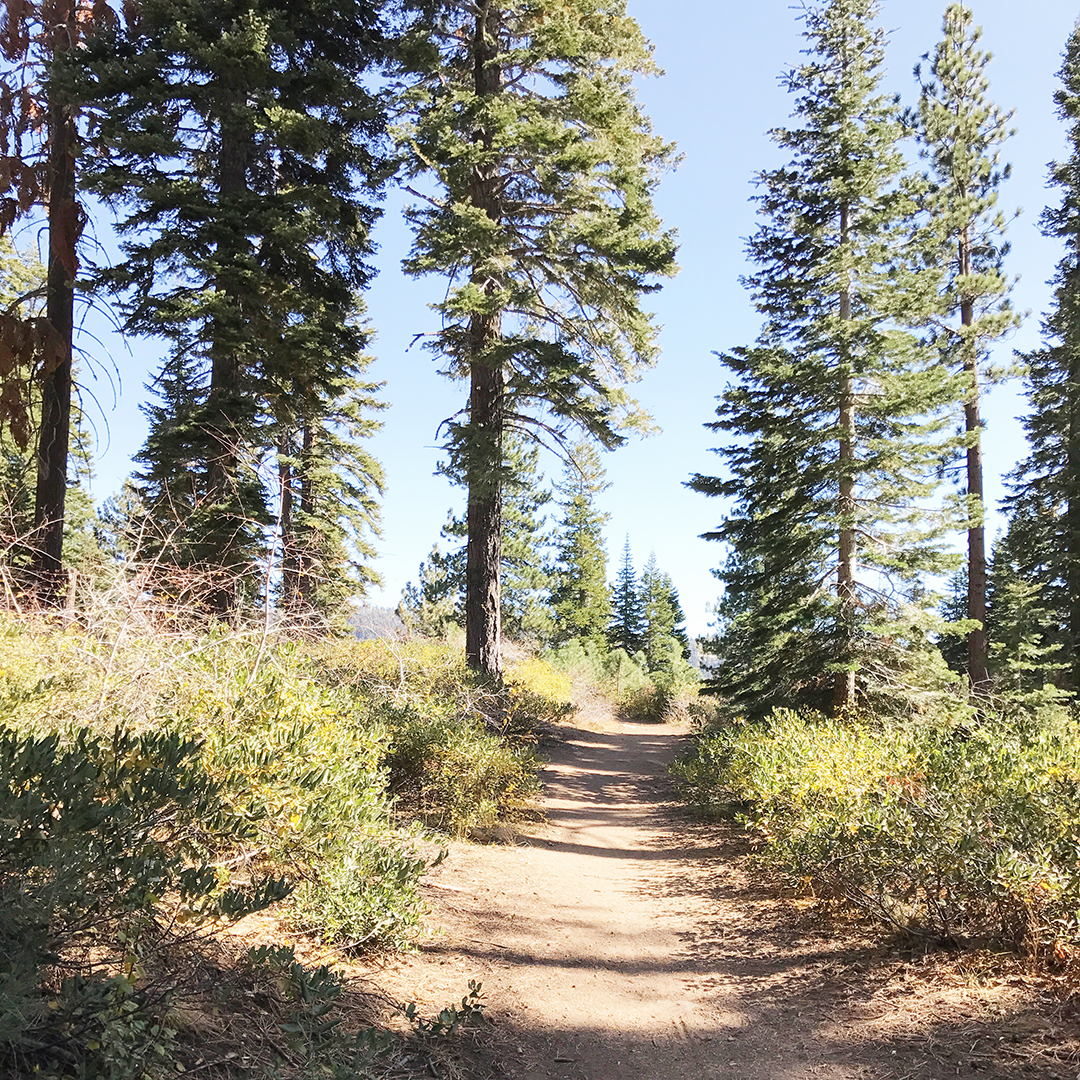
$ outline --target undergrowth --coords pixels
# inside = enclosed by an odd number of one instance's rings
[[[458,833],[520,812],[537,788],[532,729],[566,712],[559,672],[531,660],[499,690],[477,682],[448,645],[317,638],[290,640],[260,631],[185,629],[181,621],[133,606],[125,612],[88,611],[66,620],[0,615],[0,1075],[126,1080],[166,1074],[175,1068],[184,1031],[168,1018],[182,1014],[192,953],[223,923],[277,902],[293,927],[344,948],[403,945],[422,912],[417,883],[440,843],[430,830]],[[361,1076],[370,1046],[342,1040],[316,1025],[305,1031],[303,1075]],[[330,994],[335,981],[327,974],[301,975],[289,968],[301,1014],[316,983]]]
[[[548,651],[545,657],[554,667],[583,682],[616,704],[623,716],[630,721],[659,723],[685,721],[696,715],[700,673],[680,655],[669,656],[662,665],[650,669],[644,652],[631,656],[622,648],[611,648],[607,644],[588,639],[574,638]]]
[[[814,714],[778,710],[761,723],[729,723],[703,731],[673,769],[686,799],[709,813],[737,816],[766,839],[762,862],[786,874],[799,888],[825,896],[843,897],[891,928],[954,945],[1001,944],[1060,965],[1080,949],[1080,725],[1062,705],[1050,702],[1035,708],[992,711],[965,726],[933,722],[885,723],[867,719],[840,722]]]

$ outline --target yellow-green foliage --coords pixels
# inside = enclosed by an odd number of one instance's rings
[[[89,612],[78,624],[0,616],[0,720],[23,732],[67,731],[84,726],[105,734],[120,723],[132,731],[161,730],[200,740],[202,765],[221,786],[226,806],[249,821],[254,840],[224,861],[241,871],[280,869],[301,884],[294,899],[296,918],[305,928],[358,940],[394,940],[419,911],[414,884],[423,867],[401,825],[409,816],[457,832],[519,811],[536,790],[537,761],[519,733],[566,710],[564,678],[541,663],[526,663],[508,689],[493,692],[472,678],[459,651],[444,643],[368,641],[329,638],[293,641],[222,629],[200,634],[172,629],[115,609],[110,615]]]
[[[946,723],[881,724],[864,720],[841,723],[815,715],[778,711],[763,723],[726,725],[703,733],[674,769],[688,799],[712,811],[728,808],[743,816],[768,839],[764,860],[805,886],[845,896],[893,927],[954,942],[992,939],[1041,953],[1080,942],[1080,836],[1080,723],[1052,704],[1032,714],[988,715],[965,728]]]
[[[505,679],[513,687],[531,693],[556,704],[569,705],[572,697],[572,682],[568,673],[553,666],[550,662],[538,657],[530,657],[510,666]]]

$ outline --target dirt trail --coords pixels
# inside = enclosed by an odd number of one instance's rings
[[[438,1007],[462,995],[468,978],[482,979],[490,1018],[463,1070],[468,1076],[525,1080],[940,1080],[953,1076],[1076,1078],[1075,1022],[1036,1000],[1019,975],[984,986],[964,985],[953,963],[892,956],[821,924],[821,916],[773,894],[741,871],[744,852],[736,832],[693,822],[673,804],[665,771],[683,733],[672,728],[607,721],[564,728],[544,772],[546,823],[525,828],[511,844],[453,845],[449,857],[427,880],[437,934],[416,953],[381,968],[377,981],[399,998]]]

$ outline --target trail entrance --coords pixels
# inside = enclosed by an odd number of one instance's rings
[[[1020,976],[981,986],[950,959],[891,954],[856,935],[846,924],[829,928],[820,912],[778,896],[740,870],[745,852],[735,830],[695,823],[673,803],[665,769],[685,731],[603,718],[565,726],[544,772],[546,823],[525,827],[510,844],[454,844],[449,857],[427,880],[437,934],[416,953],[382,968],[377,980],[400,998],[438,1006],[461,996],[469,978],[481,979],[492,1021],[475,1039],[477,1056],[463,1065],[468,1077],[528,1080],[937,1080],[958,1076],[1075,1080],[1075,1046],[1058,1025],[1075,1028],[1031,997]]]

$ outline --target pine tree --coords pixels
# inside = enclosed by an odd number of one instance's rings
[[[1006,691],[1023,693],[1041,690],[1045,685],[1060,685],[1063,676],[1068,679],[1068,631],[1062,617],[1065,598],[1057,574],[1061,559],[1053,546],[1052,521],[1033,501],[1014,501],[1008,529],[995,545],[989,576],[988,633],[990,643],[991,671],[997,686]]]
[[[669,574],[659,571],[654,553],[651,553],[641,576],[641,594],[644,626],[642,634],[643,647],[650,672],[671,668],[676,660],[689,656],[689,642],[684,625],[685,619],[674,584]]]
[[[381,182],[384,168],[372,149],[381,122],[379,105],[360,82],[383,53],[376,5],[362,1],[292,4],[282,0],[141,0],[137,14],[106,48],[87,51],[82,70],[98,102],[91,134],[97,156],[86,180],[101,197],[127,215],[120,224],[124,261],[101,278],[123,296],[127,330],[163,337],[173,345],[164,387],[176,400],[163,399],[143,457],[150,513],[162,515],[181,559],[211,576],[205,603],[220,616],[233,610],[271,522],[281,481],[259,470],[282,447],[284,468],[302,467],[312,494],[318,470],[333,469],[340,444],[324,436],[338,424],[344,383],[362,372],[366,332],[354,319],[356,291],[369,281],[370,228],[376,215],[372,187]],[[358,507],[378,491],[380,476],[362,453],[346,464],[324,493],[360,478]],[[332,509],[301,505],[290,522],[309,531],[350,514],[348,495]],[[309,561],[319,544],[290,541],[291,581],[313,582],[322,572],[294,574],[296,558]]]
[[[645,599],[638,585],[628,534],[625,539],[622,563],[617,573],[612,595],[612,620],[608,629],[609,642],[613,648],[621,648],[631,657],[644,649],[646,624]]]
[[[355,337],[355,326],[338,321],[336,310],[324,311],[315,298],[297,299],[296,309],[306,308],[306,318],[289,323],[287,333],[301,337],[301,341],[274,354],[286,357],[271,396],[277,433],[276,457],[279,483],[278,520],[282,548],[280,604],[293,615],[307,619],[332,615],[350,598],[365,595],[368,586],[380,580],[369,565],[376,553],[369,539],[379,534],[379,502],[384,478],[381,466],[365,448],[365,441],[379,426],[371,414],[384,406],[374,397],[381,386],[362,380],[369,358],[357,351],[364,343]]]
[[[550,641],[553,631],[553,613],[549,605],[553,579],[548,563],[548,549],[551,539],[545,531],[546,518],[540,514],[552,499],[539,470],[539,449],[519,437],[512,435],[505,442],[502,558],[501,563],[501,630],[507,639],[539,646]],[[448,593],[454,597],[454,622],[464,627],[468,530],[467,517],[450,513],[440,533],[447,546],[447,554],[442,555],[437,545],[428,560],[427,569],[421,565],[421,579],[432,584],[423,586],[420,595],[441,611],[441,598]],[[462,478],[447,464],[440,469],[455,483],[462,484]]]
[[[18,219],[36,207],[46,211],[48,248],[44,316],[30,316],[9,308],[0,318],[0,423],[5,423],[22,450],[36,433],[34,530],[34,570],[36,595],[42,604],[56,605],[64,593],[63,544],[71,429],[76,278],[79,268],[78,245],[86,217],[76,190],[76,160],[80,150],[79,115],[83,102],[71,78],[71,65],[85,47],[115,23],[117,16],[106,0],[87,5],[74,0],[29,0],[8,4],[0,28],[0,50],[8,63],[0,81],[0,152],[6,160],[0,187],[0,233],[8,233]],[[38,371],[36,432],[32,433],[29,421],[31,399],[17,373],[29,369]]]
[[[553,582],[548,550],[551,538],[546,529],[546,508],[553,498],[539,469],[539,448],[512,434],[507,440],[502,524],[503,528],[501,576],[501,623],[504,636],[512,641],[527,642],[535,646],[545,645],[550,641],[554,627],[550,599]]]
[[[436,638],[444,637],[451,627],[461,625],[461,603],[463,576],[463,562],[458,551],[444,554],[436,543],[425,562],[420,563],[417,584],[406,583],[397,610],[397,615],[410,633]]]
[[[757,270],[746,279],[765,322],[756,346],[736,349],[722,358],[736,381],[723,396],[712,429],[736,436],[721,452],[729,470],[726,478],[695,475],[689,486],[706,494],[731,497],[735,507],[725,523],[708,537],[730,543],[733,555],[719,575],[726,587],[724,637],[738,629],[741,662],[717,670],[716,687],[745,708],[803,699],[841,713],[856,702],[858,671],[876,645],[870,622],[899,613],[921,572],[943,567],[937,538],[944,524],[926,512],[943,452],[936,438],[944,423],[935,417],[955,396],[955,382],[903,327],[923,318],[933,282],[904,259],[915,209],[899,146],[902,133],[895,100],[879,90],[884,49],[875,0],[834,0],[805,13],[806,61],[786,77],[801,126],[772,132],[777,145],[793,154],[789,165],[759,175],[761,225],[747,247]]]
[[[1027,366],[1028,396],[1032,411],[1023,420],[1031,452],[1013,474],[1010,504],[1014,522],[1022,518],[1032,550],[1020,553],[1022,563],[1038,565],[1037,576],[1025,578],[1040,587],[1039,599],[1060,627],[1061,661],[1066,665],[1065,682],[1070,689],[1080,689],[1080,431],[1080,25],[1070,37],[1059,74],[1062,85],[1054,96],[1060,118],[1069,125],[1070,157],[1051,166],[1051,184],[1061,191],[1061,204],[1045,209],[1040,222],[1044,235],[1058,238],[1066,249],[1054,275],[1054,307],[1042,318],[1043,347],[1019,357]]]
[[[568,425],[583,429],[609,448],[621,442],[620,430],[635,416],[620,385],[655,358],[654,328],[639,304],[656,276],[672,273],[674,244],[654,216],[651,193],[669,150],[653,136],[633,97],[633,77],[653,70],[649,48],[621,0],[537,0],[528,4],[414,1],[421,17],[402,49],[411,82],[404,98],[412,113],[398,134],[408,172],[433,182],[408,213],[416,239],[405,269],[410,274],[439,273],[450,281],[441,305],[442,327],[430,341],[450,377],[469,381],[469,406],[449,424],[449,452],[468,489],[466,648],[469,665],[491,677],[500,674],[500,583],[504,439],[509,430],[563,438]]]
[[[562,514],[557,526],[555,541],[555,587],[552,594],[552,607],[555,613],[555,640],[561,644],[576,637],[599,645],[604,642],[611,615],[611,600],[607,580],[607,556],[603,536],[603,528],[610,516],[598,510],[594,502],[608,487],[599,455],[591,445],[583,442],[572,448],[562,481],[555,485]]]
[[[973,24],[971,10],[961,4],[950,4],[944,15],[943,38],[929,62],[925,80],[919,65],[915,71],[921,90],[917,112],[911,117],[930,168],[930,186],[924,201],[930,216],[928,229],[931,249],[936,249],[946,279],[933,324],[939,338],[943,356],[963,374],[966,447],[966,505],[968,544],[966,617],[980,624],[967,635],[967,673],[974,690],[987,687],[989,678],[986,624],[986,552],[984,518],[980,404],[980,390],[989,345],[1019,323],[1008,302],[1010,284],[1001,270],[1008,247],[1003,241],[1005,217],[997,208],[997,191],[1010,169],[1000,164],[999,147],[1012,133],[1008,127],[1012,112],[1004,113],[986,99],[989,83],[985,71],[992,57],[978,48],[982,30]]]

